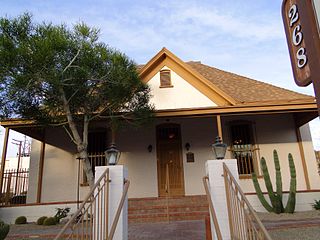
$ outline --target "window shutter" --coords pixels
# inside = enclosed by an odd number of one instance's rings
[[[161,70],[160,73],[160,87],[170,87],[172,86],[171,81],[171,75],[170,70]]]

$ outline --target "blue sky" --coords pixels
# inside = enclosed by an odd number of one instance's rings
[[[227,0],[223,1],[211,0],[193,1],[189,0],[179,1],[173,0],[161,1],[93,0],[89,1],[33,0],[26,1],[20,0],[0,0],[0,16],[14,17],[26,11],[32,13],[37,22],[48,21],[58,24],[64,23],[70,26],[81,21],[101,29],[101,40],[124,52],[138,63],[145,63],[163,47],[167,48],[183,60],[200,60],[204,63],[215,67],[306,94],[313,95],[313,90],[312,86],[304,88],[298,87],[294,84],[281,16],[281,6],[282,0]],[[320,149],[320,128],[319,119],[311,123],[313,136],[316,148]]]

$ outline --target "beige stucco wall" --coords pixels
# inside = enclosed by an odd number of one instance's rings
[[[46,130],[46,139],[53,144],[58,141],[62,143],[65,149],[57,148],[50,144],[45,144],[45,159],[43,167],[43,176],[41,202],[77,201],[77,192],[78,160],[76,160],[76,155],[72,153],[74,152],[73,145],[63,129],[54,128]],[[41,141],[33,140],[32,143],[31,159],[30,164],[30,181],[27,199],[27,203],[35,203],[38,189],[39,162],[40,158]],[[84,197],[88,190],[88,187],[80,187],[80,198]]]
[[[158,195],[156,139],[156,125],[164,123],[176,123],[181,125],[182,145],[182,151],[184,171],[184,175],[185,195],[191,195],[204,194],[202,183],[202,178],[205,174],[205,161],[213,156],[210,147],[216,134],[215,127],[215,118],[182,119],[167,119],[159,120],[147,127],[139,129],[129,129],[119,132],[117,139],[117,145],[122,152],[120,163],[126,165],[128,169],[128,175],[131,182],[129,192],[129,197],[133,198],[140,197],[157,197]],[[188,142],[191,146],[189,151],[193,152],[195,157],[195,162],[191,163],[187,163],[186,158],[187,151],[184,146]],[[147,148],[150,144],[154,147],[151,153],[148,152]]]
[[[237,116],[223,118],[223,123],[226,127],[224,130],[224,137],[227,142],[230,137],[228,134],[228,122],[235,120],[248,120],[254,122],[255,129],[258,146],[260,150],[258,155],[265,158],[269,169],[270,177],[275,186],[275,176],[273,154],[273,150],[276,149],[278,153],[280,161],[283,184],[283,189],[288,191],[290,182],[290,175],[288,161],[288,155],[290,152],[293,156],[297,174],[297,190],[307,190],[306,185],[302,162],[296,135],[294,122],[292,114],[278,114],[276,115],[262,115],[242,117],[235,117]],[[307,124],[301,128],[302,133],[304,140],[303,144],[304,148],[304,153],[306,157],[306,161],[308,168],[308,173],[311,185],[311,189],[319,189],[320,178],[317,172],[316,161],[309,129]],[[241,186],[245,192],[254,192],[253,184],[251,179],[242,179],[240,182]],[[259,181],[263,191],[266,190],[262,177]]]
[[[151,93],[152,97],[149,101],[154,104],[154,105],[157,110],[170,109],[190,108],[205,107],[212,107],[217,105],[187,82],[178,75],[178,74],[171,70],[171,80],[173,87],[164,88],[160,88],[160,73],[158,72],[148,83],[151,89]],[[161,69],[170,69],[165,66]]]
[[[137,129],[133,128],[127,128],[118,132],[116,141],[118,148],[122,151],[120,162],[128,167],[128,177],[131,182],[129,192],[129,198],[142,197],[158,197],[156,141],[156,125],[164,123],[178,123],[181,127],[184,175],[185,195],[191,195],[204,194],[202,183],[202,178],[205,174],[205,161],[213,158],[211,146],[217,134],[215,116],[210,117],[184,118],[162,118],[146,126]],[[230,143],[229,136],[230,121],[237,120],[249,120],[255,123],[256,134],[260,155],[265,157],[269,168],[271,180],[275,181],[275,176],[272,152],[276,148],[280,158],[283,183],[283,189],[288,191],[290,177],[287,156],[289,152],[293,155],[297,171],[297,189],[305,191],[306,187],[299,149],[294,128],[294,122],[291,114],[280,114],[278,115],[234,116],[222,117],[223,131],[223,138],[226,143]],[[67,201],[76,200],[77,186],[77,161],[71,152],[72,144],[69,140],[65,140],[65,149],[59,149],[48,144],[46,146],[42,194],[42,202]],[[312,189],[319,189],[320,178],[318,174],[309,131],[307,125],[301,129],[304,142],[304,149],[307,161],[308,171]],[[34,140],[30,166],[30,183],[28,202],[35,201],[38,173],[38,164],[40,153],[40,143]],[[67,138],[64,133],[52,129],[45,134],[53,145],[55,139]],[[195,155],[195,163],[186,163],[186,150],[184,146],[187,142],[191,144],[190,151]],[[239,180],[244,192],[255,192],[250,178],[246,180]],[[80,187],[82,196],[87,192],[88,187]],[[147,149],[150,144],[154,147],[150,154]],[[260,178],[262,189],[265,190],[264,183]],[[232,158],[229,151],[226,158]]]

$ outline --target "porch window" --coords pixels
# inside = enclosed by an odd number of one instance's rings
[[[98,166],[106,166],[107,164],[105,156],[105,151],[107,147],[107,143],[106,138],[107,136],[106,131],[96,131],[92,132],[89,132],[88,139],[88,149],[87,147],[89,160],[90,161],[93,173],[94,175],[95,173],[95,167]],[[81,179],[82,179],[82,183],[83,185],[87,185],[87,179],[84,170],[82,172],[83,175]]]
[[[161,88],[172,87],[171,78],[171,71],[169,70],[161,70],[160,73],[160,86]]]
[[[256,158],[258,147],[257,149],[254,142],[252,122],[238,122],[231,125],[231,138],[232,144],[230,149],[234,158],[237,159],[238,169],[239,175],[247,175],[252,173],[256,171],[256,162],[257,156]]]

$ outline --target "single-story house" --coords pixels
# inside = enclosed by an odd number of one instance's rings
[[[319,190],[320,177],[314,152],[308,122],[317,117],[317,109],[314,97],[298,93],[215,68],[196,61],[185,62],[164,48],[144,65],[139,65],[138,69],[141,79],[150,86],[152,95],[151,101],[155,107],[155,120],[148,125],[138,128],[128,127],[118,132],[116,138],[116,145],[121,152],[120,163],[127,167],[130,181],[129,198],[149,198],[166,196],[166,182],[169,182],[171,196],[204,195],[202,178],[205,174],[205,162],[214,157],[211,147],[218,135],[228,146],[226,158],[236,158],[238,162],[239,181],[242,188],[257,209],[262,209],[256,198],[250,174],[255,171],[262,181],[259,160],[262,156],[266,158],[272,180],[275,180],[273,160],[273,149],[277,150],[279,155],[283,180],[283,187],[285,191],[289,189],[290,176],[288,162],[288,152],[293,155],[297,173],[297,189],[305,198],[297,200],[297,210],[307,208],[307,204],[320,197]],[[29,184],[25,204],[32,206],[54,204],[75,204],[79,185],[80,199],[90,190],[81,169],[81,163],[77,159],[74,145],[61,127],[47,127],[34,125],[29,122],[15,119],[0,122],[2,126],[25,134],[33,138],[30,165]],[[110,144],[110,132],[106,127],[104,120],[98,120],[90,126],[88,150],[93,166],[105,165],[104,152]],[[3,193],[5,181],[1,180]],[[4,206],[0,211],[0,218],[4,210]]]

